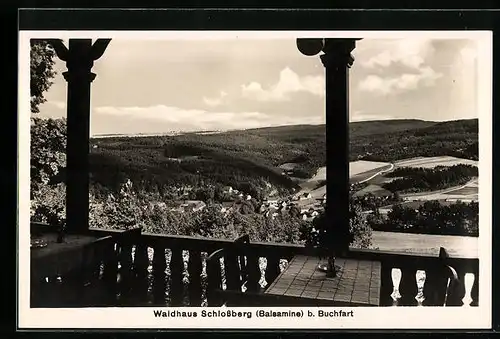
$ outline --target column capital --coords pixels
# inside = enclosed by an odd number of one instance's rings
[[[62,73],[64,78],[67,82],[78,81],[83,81],[81,80],[91,83],[96,78],[96,74],[92,72],[86,71],[67,71]]]
[[[355,60],[352,54],[344,54],[336,52],[332,53],[326,53],[320,56],[320,58],[325,68],[332,67],[344,67],[351,68]]]
[[[322,62],[325,67],[346,67],[350,68],[354,62],[354,58],[351,52],[355,49],[356,39],[341,39],[332,38],[328,39],[325,39],[325,45],[323,49],[324,54],[320,56]]]

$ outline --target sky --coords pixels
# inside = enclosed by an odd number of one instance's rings
[[[164,133],[175,131],[199,131],[236,129],[295,124],[322,124],[325,120],[325,70],[318,56],[304,56],[297,49],[295,39],[252,39],[202,40],[129,40],[113,39],[102,57],[95,62],[93,71],[98,75],[92,84],[91,115],[91,135],[107,134]],[[398,119],[417,119],[437,121],[477,118],[477,43],[471,39],[434,39],[413,37],[402,39],[365,39],[358,41],[353,54],[356,60],[350,71],[350,121]],[[66,83],[61,74],[66,68],[64,62],[56,61],[57,74],[51,87],[46,94],[47,102],[40,106],[40,117],[62,117],[66,115]]]

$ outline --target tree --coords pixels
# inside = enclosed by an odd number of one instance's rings
[[[50,119],[32,118],[30,137],[31,141],[30,146],[31,157],[30,161],[31,189],[32,197],[39,190],[41,185],[47,185],[55,178],[66,165],[66,136],[67,132],[65,119]]]
[[[307,247],[315,248],[321,256],[326,256],[330,255],[331,248],[332,235],[328,233],[328,221],[325,211],[322,211],[318,216],[314,218],[312,222],[302,225],[300,229],[300,240],[304,240]],[[347,240],[351,246],[361,248],[367,248],[371,246],[372,242],[372,230],[363,215],[360,207],[351,198],[350,202],[349,221],[349,232]]]
[[[292,205],[290,208],[289,212],[290,216],[297,218],[300,218],[301,216],[301,212],[300,208],[296,205]]]
[[[39,105],[47,101],[45,100],[44,94],[50,87],[53,83],[52,80],[56,74],[56,72],[53,67],[55,63],[54,59],[55,55],[55,51],[47,42],[47,41],[35,39],[31,39],[30,62],[30,84],[31,106],[31,113],[39,113]]]
[[[30,162],[31,188],[30,192],[31,198],[31,219],[56,225],[62,225],[65,221],[65,186],[61,182],[53,187],[53,180],[66,165],[66,123],[64,119],[49,119],[31,118],[30,145],[31,157]],[[30,77],[31,113],[39,113],[39,105],[46,101],[44,94],[52,84],[52,79],[56,73],[53,68],[55,53],[46,41],[32,39],[30,54]]]
[[[367,223],[366,218],[363,216],[362,211],[359,205],[355,204],[351,200],[350,205],[350,220],[349,231],[352,237],[352,241],[351,245],[354,247],[363,248],[369,248],[372,244],[372,230],[371,226]]]

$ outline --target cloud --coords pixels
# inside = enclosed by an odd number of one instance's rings
[[[211,98],[203,97],[203,101],[207,106],[214,107],[221,105],[223,103],[224,99],[227,95],[227,93],[223,91],[220,91],[219,95],[217,97],[213,98]]]
[[[375,68],[380,67],[384,68],[389,67],[394,64],[399,64],[414,69],[420,69],[424,64],[426,60],[434,54],[435,50],[431,39],[402,39],[393,41],[385,46],[386,48],[381,52],[368,59],[368,60],[362,63],[362,65],[368,68]]]
[[[270,102],[288,101],[291,99],[290,94],[300,92],[304,92],[323,97],[325,94],[324,76],[305,76],[301,77],[288,67],[287,67],[281,71],[278,82],[270,86],[266,90],[259,82],[251,82],[248,84],[241,86],[242,95],[243,97],[259,101]]]
[[[419,73],[405,73],[398,76],[390,77],[383,77],[376,75],[368,75],[366,78],[359,82],[359,89],[362,91],[371,92],[384,95],[396,94],[417,89],[420,87],[430,87],[434,85],[437,79],[441,78],[443,75],[434,71],[431,67],[425,67],[420,69]]]
[[[93,113],[96,119],[109,122],[99,126],[100,133],[120,133],[121,127],[116,125],[116,121],[120,121],[122,124],[147,120],[154,123],[155,128],[159,130],[153,132],[188,131],[221,130],[255,128],[257,127],[287,125],[296,124],[318,124],[323,123],[322,117],[307,116],[295,117],[286,117],[258,112],[208,112],[204,110],[192,109],[185,109],[160,105],[145,107],[119,107],[103,106],[94,108]],[[137,133],[144,132],[143,130],[138,130]],[[110,122],[115,120],[115,124]]]
[[[426,63],[433,57],[435,50],[431,39],[405,39],[394,41],[387,45],[385,50],[375,55],[361,64],[368,69],[383,69],[385,73],[390,69],[398,69],[397,66],[403,66],[407,71],[395,76],[383,76],[372,74],[366,76],[363,80],[359,82],[359,89],[365,91],[383,95],[396,94],[417,89],[422,86],[427,87],[433,86],[437,80],[444,75],[437,72]]]

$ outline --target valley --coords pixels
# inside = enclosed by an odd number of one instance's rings
[[[296,125],[210,133],[183,133],[169,135],[93,138],[90,157],[92,189],[97,194],[115,191],[126,178],[131,180],[137,190],[159,195],[173,211],[202,210],[206,204],[221,204],[221,211],[232,210],[247,213],[257,213],[274,218],[284,213],[298,213],[303,220],[312,220],[323,211],[326,203],[326,150],[324,125]],[[350,180],[355,198],[364,214],[372,214],[377,208],[381,215],[387,215],[395,204],[419,209],[426,201],[438,202],[442,206],[450,206],[458,202],[478,202],[477,177],[471,176],[477,166],[477,120],[465,120],[445,122],[429,122],[410,120],[351,122]],[[427,180],[431,180],[427,190]]]

